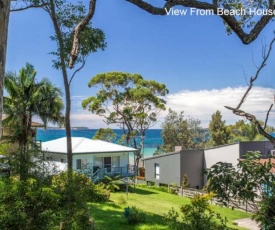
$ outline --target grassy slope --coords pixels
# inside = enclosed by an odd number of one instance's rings
[[[163,216],[166,213],[173,207],[177,211],[179,212],[179,208],[180,206],[188,203],[190,199],[162,192],[151,190],[144,188],[137,188],[136,193],[129,193],[128,200],[126,204],[120,204],[122,197],[126,198],[125,193],[114,193],[111,195],[110,202],[106,203],[96,204],[92,204],[92,215],[96,222],[97,226],[101,229],[108,230],[125,229],[129,230],[134,229],[168,229],[165,223]],[[147,223],[142,225],[134,226],[129,226],[125,221],[123,217],[124,212],[124,208],[129,206],[135,206],[147,212],[148,212]],[[250,214],[241,211],[224,208],[217,206],[213,206],[214,211],[219,212],[223,217],[226,216],[228,221],[228,226],[237,229],[234,225],[231,224],[233,220],[249,217]]]

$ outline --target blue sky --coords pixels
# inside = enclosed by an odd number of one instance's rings
[[[91,77],[99,73],[111,71],[121,71],[140,74],[146,79],[152,79],[166,84],[171,93],[167,98],[167,106],[178,111],[184,110],[186,115],[200,119],[204,127],[207,127],[212,114],[217,110],[221,110],[224,119],[229,124],[240,118],[223,109],[224,105],[236,105],[246,86],[246,81],[255,71],[255,64],[260,64],[262,43],[270,41],[273,34],[274,23],[269,24],[254,43],[249,45],[243,45],[236,35],[227,36],[222,20],[216,16],[200,16],[196,15],[176,16],[154,16],[122,0],[102,0],[98,2],[93,22],[94,27],[100,28],[105,32],[107,44],[106,50],[91,54],[84,69],[75,78],[72,85],[72,125],[96,128],[104,126],[102,119],[83,110],[80,105],[82,100],[95,93],[97,89],[88,89],[87,84]],[[47,14],[42,9],[12,13],[10,19],[7,60],[6,71],[17,71],[28,62],[34,65],[38,73],[38,77],[47,77],[58,86],[63,88],[62,74],[52,68],[52,56],[48,53],[55,50],[55,45],[49,38],[53,33],[52,25]],[[269,106],[273,101],[275,83],[274,78],[275,70],[274,65],[275,55],[273,54],[270,59],[267,67],[262,73],[247,101],[246,111],[255,113],[259,118],[264,119],[264,112],[268,110]],[[159,128],[165,114],[164,112],[154,128]],[[162,4],[163,0],[154,0],[158,4]],[[273,113],[270,122],[274,124]]]

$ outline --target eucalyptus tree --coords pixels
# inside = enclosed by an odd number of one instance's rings
[[[182,111],[178,113],[170,108],[169,111],[165,118],[164,122],[162,124],[162,129],[161,136],[162,134],[163,145],[159,149],[159,153],[164,152],[171,152],[175,150],[175,146],[180,146],[186,149],[195,149],[202,148],[203,145],[204,131],[200,125],[200,121],[196,119],[192,118],[185,117],[184,112]]]
[[[70,116],[71,108],[71,98],[70,87],[73,79],[80,70],[84,67],[86,58],[91,52],[95,52],[99,49],[104,49],[106,46],[104,33],[100,29],[92,28],[92,25],[88,23],[79,35],[79,44],[81,44],[78,51],[78,56],[74,58],[75,68],[70,76],[68,72],[70,57],[70,51],[73,44],[73,39],[75,31],[75,27],[86,17],[86,9],[82,2],[79,2],[75,5],[68,1],[64,0],[48,0],[46,5],[43,8],[49,15],[53,25],[55,33],[51,38],[57,45],[57,49],[51,53],[57,58],[53,62],[53,67],[61,71],[64,84],[66,101],[65,106],[65,125],[67,141],[68,170],[68,172],[72,171],[72,155],[71,132]],[[71,176],[67,177],[70,181]]]
[[[165,109],[165,101],[162,97],[168,93],[168,90],[165,85],[155,81],[143,79],[141,75],[118,72],[109,72],[96,75],[90,81],[88,85],[90,87],[100,87],[100,88],[96,95],[85,99],[82,103],[83,108],[87,109],[92,112],[104,118],[105,123],[109,125],[117,125],[122,131],[125,136],[126,144],[138,149],[140,150],[136,154],[136,163],[138,164],[141,157],[142,157],[141,150],[143,146],[146,131],[156,123],[158,114]],[[136,137],[140,137],[139,144]]]
[[[30,160],[29,148],[32,143],[33,130],[31,129],[33,116],[41,118],[45,127],[48,122],[59,123],[60,125],[64,121],[62,113],[63,107],[62,95],[60,89],[56,87],[46,79],[39,81],[36,80],[36,72],[33,66],[27,63],[25,67],[21,69],[18,76],[13,73],[8,73],[5,78],[5,89],[9,95],[4,98],[4,112],[7,116],[4,122],[9,129],[10,129],[12,141],[19,144],[19,169],[20,177],[23,181],[27,178],[28,172],[28,163]]]

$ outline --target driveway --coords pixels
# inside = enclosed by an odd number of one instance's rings
[[[242,227],[246,228],[250,230],[260,230],[260,228],[257,223],[257,222],[253,220],[250,218],[246,218],[242,219],[234,220],[233,223],[240,227]]]

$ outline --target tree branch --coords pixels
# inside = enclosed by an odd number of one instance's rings
[[[74,72],[72,76],[69,81],[69,87],[72,81],[75,76],[75,74],[81,70],[85,65],[86,62],[85,61],[83,57],[82,61],[82,65],[76,70]]]
[[[89,8],[89,12],[88,13],[79,24],[75,27],[74,31],[73,42],[72,48],[70,54],[69,68],[73,68],[76,59],[77,59],[79,51],[80,43],[80,34],[85,28],[91,20],[93,18],[95,10],[96,4],[96,0],[90,0]]]
[[[217,15],[217,0],[213,0],[213,4],[208,3],[206,2],[202,2],[194,0],[170,0],[165,3],[163,7],[156,7],[142,0],[124,0],[129,2],[146,11],[154,15],[167,15],[169,11],[173,6],[180,5],[185,7],[201,9],[207,10],[211,10],[215,14]],[[273,15],[263,15],[257,22],[252,29],[248,35],[242,28],[239,23],[233,15],[227,15],[223,14],[218,16],[222,18],[226,23],[235,33],[244,44],[249,44],[253,42],[258,36],[266,25],[273,19]],[[274,3],[270,0],[268,9],[274,9]]]
[[[264,125],[264,128],[263,129],[265,130],[267,123],[269,115],[270,112],[273,106],[273,105],[272,103],[267,113]]]
[[[41,3],[43,4],[35,5],[37,4],[32,4],[25,7],[21,7],[17,9],[10,9],[10,12],[16,12],[26,10],[32,8],[41,8],[46,6],[47,5],[49,4],[47,3]]]
[[[239,116],[243,116],[244,117],[254,124],[255,124],[260,134],[264,136],[266,138],[271,142],[274,144],[275,144],[275,138],[266,132],[265,131],[262,127],[260,123],[255,116],[249,113],[244,112],[244,111],[227,106],[224,107],[230,110],[235,114]]]

